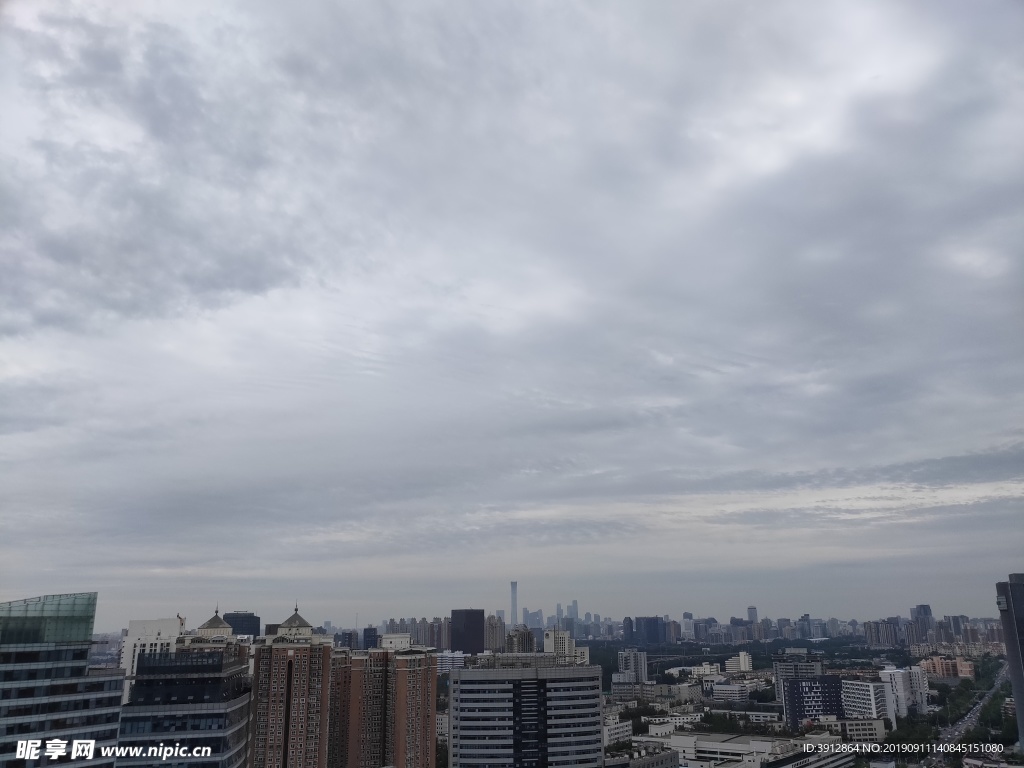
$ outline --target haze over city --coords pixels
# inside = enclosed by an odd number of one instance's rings
[[[0,602],[49,593],[99,591],[96,631],[114,631],[133,619],[247,609],[281,622],[298,602],[307,619],[357,627],[391,616],[441,616],[458,607],[507,608],[508,580],[519,580],[519,605],[549,610],[572,599],[606,616],[666,614],[800,616],[878,619],[928,602],[937,614],[995,615],[994,583],[1019,570],[1024,534],[1024,88],[1024,8],[1018,3],[814,3],[643,5],[504,3],[200,3],[128,4],[13,0],[0,8]]]

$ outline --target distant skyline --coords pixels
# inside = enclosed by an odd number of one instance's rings
[[[98,628],[122,627],[130,619],[250,607],[273,621],[295,604],[316,622],[509,605],[509,579],[519,580],[519,605],[535,609],[574,597],[608,615],[717,613],[880,618],[928,601],[937,611],[993,616],[995,583],[1024,568],[1024,95],[1024,5],[902,2],[624,4],[237,2],[113,3],[12,0],[0,5],[0,550],[0,601],[66,591],[99,591]]]
[[[453,605],[446,610],[430,612],[413,610],[388,613],[378,616],[358,614],[358,625],[354,615],[347,619],[342,615],[313,613],[320,606],[310,603],[310,609],[299,599],[299,613],[316,627],[329,619],[335,628],[361,629],[369,625],[376,626],[392,618],[396,620],[413,617],[430,619],[448,616],[453,608],[470,608],[483,609],[486,615],[494,614],[498,610],[508,610],[480,603]],[[297,604],[293,601],[280,612],[269,612],[256,607],[226,607],[223,602],[204,612],[202,606],[190,600],[181,600],[168,614],[132,615],[128,619],[148,619],[165,618],[180,615],[187,619],[187,628],[193,628],[206,621],[218,607],[221,615],[236,611],[248,611],[259,615],[262,624],[278,623],[291,615]],[[620,622],[625,616],[663,616],[668,612],[671,619],[679,621],[684,611],[692,612],[695,619],[713,617],[721,623],[727,623],[731,617],[746,619],[746,607],[741,611],[727,609],[702,611],[685,607],[675,610],[654,610],[619,613],[607,612],[580,602],[580,620],[587,612],[600,614],[602,618]],[[900,610],[855,616],[838,615],[834,612],[803,609],[767,613],[758,606],[759,620],[785,618],[795,621],[805,612],[815,619],[837,618],[843,621],[856,620],[860,622],[899,616],[909,619],[912,605]],[[977,613],[955,609],[943,609],[930,602],[936,620],[946,615],[967,615],[971,618],[998,618],[993,598],[990,611]],[[97,613],[97,633],[118,631],[121,627],[99,628],[102,617],[111,617],[111,610],[103,611],[103,597],[101,593]],[[556,602],[552,602],[549,606],[539,604],[526,606],[530,611],[543,610],[545,618],[555,615]],[[178,604],[192,606],[183,610]],[[267,605],[277,605],[272,601],[267,601]],[[562,600],[563,608],[568,604]]]

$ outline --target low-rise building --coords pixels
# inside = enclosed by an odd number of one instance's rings
[[[605,716],[602,731],[603,746],[607,747],[613,744],[630,741],[632,737],[632,722],[628,720],[624,721],[620,721],[617,716]]]
[[[803,739],[792,739],[761,736],[718,733],[692,733],[674,732],[669,739],[669,746],[680,753],[679,764],[682,768],[850,768],[854,762],[853,752],[805,751],[805,744],[839,743],[841,737],[829,734],[820,734]]]
[[[887,734],[884,724],[884,720],[878,719],[871,720],[867,719],[853,719],[824,716],[815,721],[816,726],[824,729],[832,734],[841,736],[844,741],[859,743],[880,743],[884,741]]]
[[[674,750],[651,746],[645,746],[640,748],[636,748],[627,753],[611,755],[605,758],[604,768],[677,768],[679,764],[679,754]]]
[[[930,677],[947,678],[961,678],[974,679],[975,675],[974,663],[962,657],[953,658],[936,655],[921,661],[919,665]]]
[[[711,697],[716,700],[735,702],[743,702],[749,699],[750,690],[748,686],[742,684],[717,682],[711,687]]]

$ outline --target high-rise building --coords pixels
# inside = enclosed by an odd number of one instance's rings
[[[248,635],[254,638],[261,634],[261,617],[249,611],[236,611],[234,612],[228,612],[223,615],[223,619],[230,625],[235,635]]]
[[[510,581],[511,593],[511,613],[509,619],[510,625],[514,626],[519,618],[518,610],[517,589],[518,586],[517,581]]]
[[[502,618],[495,615],[490,615],[485,621],[485,636],[484,640],[485,650],[500,652],[504,651],[506,636],[506,626]]]
[[[927,704],[928,682],[926,673],[917,665],[909,668],[899,669],[892,667],[887,667],[879,672],[880,681],[885,685],[886,703],[888,713],[893,719],[894,726],[896,717],[906,718],[911,710],[924,714],[927,710]]]
[[[814,652],[801,648],[786,648],[782,654],[773,655],[773,668],[775,675],[776,699],[784,703],[784,697],[783,682],[788,679],[808,679],[818,677],[824,674],[824,658],[822,654]]]
[[[887,709],[886,685],[881,682],[856,679],[842,679],[841,692],[845,717],[857,719],[868,719],[873,720],[887,718],[895,725],[895,718]]]
[[[748,606],[747,611],[747,615],[748,621],[752,624],[758,624],[758,614],[756,606]]]
[[[321,768],[327,762],[332,636],[313,633],[311,625],[299,615],[297,605],[295,613],[278,626],[277,635],[260,638],[256,641],[249,741],[249,768]]]
[[[362,637],[362,648],[365,649],[373,648],[377,647],[379,637],[379,633],[377,628],[369,626],[363,630]]]
[[[533,613],[524,607],[522,610],[522,623],[529,628],[543,629],[544,625],[544,616],[542,610],[533,611]]]
[[[49,595],[0,603],[0,766],[23,767],[42,765],[48,743],[55,743],[72,759],[91,757],[90,768],[113,768],[115,757],[103,757],[101,750],[116,746],[124,675],[123,670],[90,669],[88,662],[98,593],[84,593]],[[87,749],[91,741],[93,750],[87,755],[78,750]],[[18,756],[19,740],[27,751]]]
[[[177,637],[175,651],[144,652],[138,657],[135,680],[120,720],[119,747],[142,747],[145,751],[141,757],[118,757],[117,766],[151,766],[155,763],[147,751],[153,748],[158,756],[163,746],[179,742],[191,749],[207,747],[211,750],[209,765],[219,768],[237,768],[245,766],[251,685],[248,672],[249,646],[229,637],[208,637],[194,635]]]
[[[450,650],[451,646],[450,630],[451,628],[451,621],[449,617],[434,617],[429,625],[426,645],[441,650]]]
[[[784,696],[783,701],[786,722],[793,732],[798,731],[804,722],[817,720],[826,716],[843,717],[841,678],[835,675],[823,675],[810,678],[791,678],[783,681]]]
[[[451,644],[450,649],[454,651],[461,651],[468,654],[481,654],[485,649],[485,618],[483,609],[454,609],[451,614]]]
[[[360,647],[359,636],[359,632],[355,630],[343,630],[334,634],[334,645],[338,648],[346,648],[357,651]]]
[[[636,640],[635,626],[632,618],[627,616],[623,620],[622,624],[623,632],[623,641],[628,645],[633,644]]]
[[[863,624],[866,642],[871,647],[894,647],[899,645],[899,628],[897,622],[886,620],[884,621],[868,621]]]
[[[184,634],[184,620],[180,618],[166,618],[149,620],[130,620],[127,630],[123,637],[120,655],[120,666],[126,674],[122,703],[128,702],[132,682],[135,678],[137,659],[141,653],[173,653],[177,636]]]
[[[450,737],[450,767],[457,768],[500,765],[509,768],[542,768],[546,766],[573,766],[577,768],[596,768],[603,765],[601,699],[601,668],[596,666],[558,666],[554,658],[546,656],[523,657],[522,666],[510,667],[495,663],[494,668],[479,667],[451,671]]]
[[[435,768],[436,726],[437,656],[433,649],[417,645],[396,650],[380,648],[354,652],[337,650],[331,659],[331,710],[328,768],[381,768],[386,765],[404,768]]]
[[[613,673],[612,681],[616,683],[644,683],[648,682],[647,659],[647,653],[632,647],[618,652],[618,673]]]
[[[1010,574],[1007,582],[1000,582],[996,584],[997,602],[1003,632],[1007,661],[1014,699],[1016,703],[1016,718],[1021,739],[1024,744],[1024,657],[1022,653],[1024,649],[1024,573]]]
[[[536,643],[534,635],[529,628],[523,625],[519,625],[511,630],[506,637],[505,653],[534,653],[536,649]]]
[[[545,630],[543,638],[543,649],[545,653],[554,654],[562,663],[589,664],[589,647],[577,647],[569,632],[562,630]]]
[[[656,645],[663,644],[666,640],[666,634],[665,621],[662,616],[644,617],[637,616],[634,620],[635,641],[639,646]]]
[[[914,606],[911,610],[911,620],[917,627],[918,642],[929,642],[933,641],[928,634],[936,629],[936,623],[930,605],[926,604],[921,604]]]

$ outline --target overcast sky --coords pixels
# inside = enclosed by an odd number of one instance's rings
[[[192,627],[220,609],[251,609],[280,622],[298,601],[305,618],[345,625],[471,606],[508,609],[508,580],[519,579],[519,606],[552,612],[556,600],[612,616],[691,612],[726,619],[756,603],[762,616],[880,618],[931,602],[934,612],[994,616],[994,582],[1024,568],[1024,13],[1020,2],[355,3],[205,2],[121,3],[13,0],[0,8],[0,599],[98,590],[98,631],[181,612]]]

